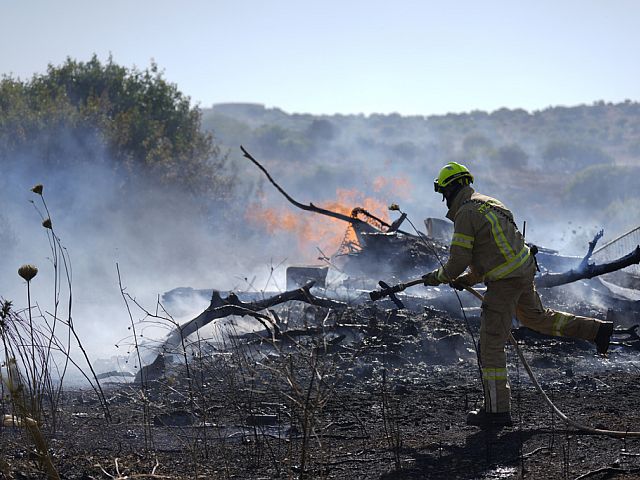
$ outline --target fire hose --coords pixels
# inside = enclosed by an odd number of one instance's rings
[[[593,434],[602,435],[619,438],[640,437],[640,432],[636,431],[619,431],[595,428],[584,425],[569,418],[558,408],[548,396],[539,383],[516,340],[510,331],[508,339],[513,346],[520,360],[536,389],[551,408],[563,421],[579,430]],[[374,301],[385,296],[395,296],[395,294],[411,286],[423,283],[423,279],[417,279],[408,282],[385,288],[379,291],[374,291],[370,292],[370,298]],[[484,300],[483,295],[473,288],[469,286],[463,286],[463,288],[480,300]],[[396,298],[395,302],[400,300]]]

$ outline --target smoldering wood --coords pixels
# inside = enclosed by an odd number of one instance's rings
[[[343,309],[347,307],[347,303],[315,296],[310,291],[314,283],[310,282],[301,288],[291,290],[263,299],[258,299],[248,302],[241,301],[234,293],[230,293],[226,298],[222,298],[219,291],[213,290],[209,307],[199,315],[190,321],[175,328],[169,335],[159,350],[159,354],[152,363],[142,368],[135,380],[140,382],[140,375],[144,375],[148,379],[158,378],[164,370],[164,362],[162,355],[166,352],[174,352],[184,339],[212,321],[233,315],[244,316],[250,316],[259,321],[272,337],[280,336],[281,332],[277,321],[272,320],[278,316],[267,316],[258,312],[289,301],[302,301],[309,304],[334,309]],[[550,288],[620,270],[630,265],[640,263],[640,245],[628,255],[614,261],[601,264],[589,264],[588,259],[597,239],[590,243],[589,251],[578,267],[562,273],[546,273],[536,278],[536,287],[541,288]],[[356,299],[356,303],[362,302],[362,299]],[[419,279],[412,284],[421,283]]]
[[[400,267],[406,267],[407,273],[415,274],[421,264],[425,272],[439,264],[439,254],[446,254],[446,248],[433,238],[422,235],[415,235],[399,229],[399,225],[407,218],[405,213],[391,225],[360,208],[354,208],[350,216],[318,207],[311,203],[305,205],[292,198],[273,178],[263,165],[258,162],[245,148],[241,146],[242,154],[258,167],[264,174],[272,185],[293,205],[300,209],[335,218],[349,223],[354,229],[363,249],[350,257],[350,265],[356,274],[375,274],[367,265],[380,264],[379,260],[384,258],[386,264],[393,264],[395,271]],[[540,288],[549,288],[617,271],[631,265],[640,263],[638,250],[616,260],[600,264],[590,264],[589,262],[597,243],[605,232],[601,229],[589,244],[589,249],[576,268],[570,267],[580,257],[564,257],[542,247],[543,254],[539,256],[541,263],[546,264],[554,271],[545,273],[536,279],[536,285]],[[375,221],[378,228],[358,218],[357,213],[363,213]],[[398,250],[406,250],[407,258],[403,258]],[[398,239],[398,233],[407,238]],[[556,271],[569,268],[561,273]]]
[[[273,186],[294,206],[301,209],[347,222],[353,228],[361,242],[362,250],[358,252],[361,264],[371,265],[370,271],[361,268],[359,272],[371,275],[382,275],[379,265],[394,263],[405,268],[404,272],[424,273],[446,254],[446,245],[423,235],[413,235],[398,228],[405,219],[405,213],[391,225],[360,208],[353,208],[351,216],[318,207],[311,203],[305,205],[295,200],[274,180],[266,169],[242,146],[242,153],[263,172]],[[235,293],[229,293],[225,299],[216,289],[212,292],[210,304],[206,310],[190,321],[173,329],[159,349],[159,353],[153,362],[140,370],[136,380],[157,378],[163,374],[165,364],[163,356],[165,352],[175,352],[185,339],[212,321],[233,315],[254,317],[274,339],[282,334],[277,316],[274,311],[267,315],[260,312],[274,306],[291,301],[301,301],[309,304],[332,309],[343,309],[348,305],[339,301],[314,296],[310,292],[313,281],[300,288],[292,289],[265,299],[257,298],[242,302]],[[640,245],[629,254],[616,260],[600,264],[590,264],[589,260],[604,231],[600,231],[589,244],[587,254],[581,259],[577,257],[563,257],[552,251],[542,249],[547,258],[553,259],[555,267],[570,268],[562,273],[547,272],[536,278],[537,288],[549,288],[617,271],[631,265],[640,263]],[[358,218],[358,214],[364,214],[372,223]],[[368,299],[360,297],[354,303],[362,303]],[[428,303],[434,305],[439,303],[432,298]],[[407,257],[397,261],[404,251]],[[396,307],[402,308],[401,302],[395,302]],[[451,292],[443,292],[443,298]],[[569,267],[579,262],[576,268]],[[446,308],[446,301],[441,305]],[[423,270],[416,272],[416,268]]]
[[[291,301],[299,301],[326,308],[337,309],[343,309],[348,306],[343,302],[317,297],[310,292],[315,282],[310,282],[302,287],[281,293],[262,300],[257,300],[253,302],[243,302],[234,293],[230,293],[226,298],[222,298],[217,290],[213,291],[210,304],[200,315],[182,325],[176,326],[169,334],[159,349],[156,358],[149,365],[142,367],[136,376],[136,382],[158,379],[164,371],[165,363],[163,357],[165,353],[176,351],[186,338],[208,324],[215,320],[234,315],[243,317],[250,316],[260,322],[263,326],[274,338],[281,335],[280,326],[272,318],[259,312],[274,306]]]
[[[589,260],[590,259],[599,240],[603,237],[604,233],[604,229],[602,229],[596,233],[594,237],[589,243],[588,251],[582,260],[578,268],[579,269],[587,269]]]
[[[282,334],[277,321],[277,316],[270,317],[259,312],[268,308],[291,301],[301,301],[312,305],[339,310],[347,307],[346,303],[335,300],[315,296],[310,291],[314,284],[310,282],[303,287],[285,292],[265,299],[248,302],[241,301],[235,294],[231,293],[224,299],[217,290],[213,291],[209,307],[199,315],[188,322],[173,329],[161,347],[155,360],[150,364],[141,368],[136,378],[136,382],[140,382],[142,378],[149,380],[156,379],[163,375],[165,364],[163,356],[165,352],[174,352],[184,339],[215,320],[233,315],[254,317],[275,338]],[[581,279],[589,279],[601,275],[617,271],[631,265],[640,263],[640,245],[634,251],[619,259],[601,264],[590,264],[586,261],[581,262],[577,268],[561,273],[546,273],[536,278],[536,287],[541,288],[550,288],[574,282]],[[592,252],[594,245],[590,245],[589,252]],[[413,284],[421,283],[417,280]],[[588,253],[585,259],[589,257]]]
[[[287,193],[273,178],[263,165],[258,162],[242,145],[241,150],[244,156],[257,166],[264,174],[272,185],[293,205],[303,210],[342,220],[350,224],[355,228],[357,233],[372,233],[384,231],[391,232],[396,232],[413,237],[418,237],[408,232],[399,229],[400,224],[405,220],[406,215],[403,215],[392,224],[388,223],[360,207],[354,208],[351,216],[319,207],[310,202],[308,206],[296,200]],[[356,217],[358,213],[363,213],[376,222],[383,228],[377,229],[368,223]]]
[[[624,256],[616,260],[599,264],[591,264],[584,260],[577,268],[561,273],[546,273],[536,278],[535,284],[539,288],[549,288],[574,282],[583,279],[590,279],[602,275],[620,270],[631,265],[640,264],[640,246],[637,246],[635,250]]]

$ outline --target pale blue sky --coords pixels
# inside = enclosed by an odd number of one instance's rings
[[[165,76],[203,108],[219,102],[258,102],[290,112],[437,114],[478,109],[491,111],[503,107],[536,110],[557,105],[590,104],[598,99],[607,101],[640,100],[640,0],[435,1],[379,0],[266,1],[250,0],[217,1],[121,0],[98,1],[80,0],[0,0],[0,73],[27,78],[46,69],[47,63],[60,64],[68,56],[85,61],[95,52],[103,61],[111,51],[115,61],[126,66],[147,67],[153,58],[164,71]]]

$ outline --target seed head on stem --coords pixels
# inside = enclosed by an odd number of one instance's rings
[[[21,266],[18,270],[18,274],[25,280],[29,282],[37,275],[38,271],[37,267],[34,265],[30,264],[26,264]]]

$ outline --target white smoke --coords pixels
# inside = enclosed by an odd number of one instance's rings
[[[58,235],[70,261],[72,304],[71,314],[76,328],[92,359],[120,354],[132,343],[129,316],[121,293],[116,264],[119,268],[123,290],[151,313],[157,312],[159,295],[176,287],[189,286],[196,288],[247,289],[251,282],[259,289],[283,275],[284,267],[272,272],[268,255],[275,255],[262,247],[269,243],[248,229],[240,229],[241,221],[236,221],[233,229],[225,221],[224,212],[216,212],[215,205],[206,205],[207,200],[178,190],[159,187],[151,182],[135,180],[115,171],[113,164],[97,152],[98,161],[51,167],[35,155],[22,155],[19,160],[6,164],[0,182],[0,297],[13,301],[16,310],[27,306],[26,284],[17,274],[18,266],[27,263],[36,264],[40,272],[31,283],[32,300],[49,320],[54,311],[54,277],[53,256],[47,231],[41,224],[41,214],[46,215],[40,197],[29,190],[36,184],[44,184],[44,198],[50,211],[54,232]],[[62,280],[58,318],[67,319],[69,294],[63,266],[61,262],[57,268]],[[207,307],[200,302],[190,306],[182,305],[176,320],[190,319]],[[156,338],[165,334],[167,329],[139,326],[139,333]],[[130,302],[135,322],[144,318],[146,314]],[[272,251],[286,252],[286,245]],[[271,263],[277,265],[281,260],[275,259]]]

